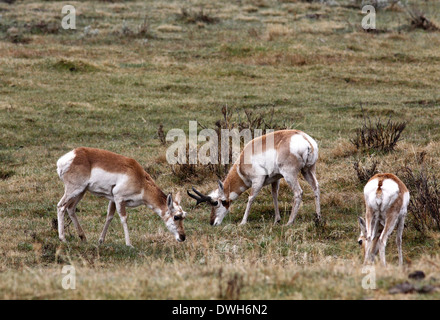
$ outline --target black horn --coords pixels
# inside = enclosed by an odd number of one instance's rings
[[[187,190],[187,192],[188,196],[189,196],[197,201],[196,205],[201,204],[199,203],[207,202],[214,206],[215,206],[219,203],[217,201],[213,201],[211,197],[205,195],[200,192],[193,187],[192,186],[192,190],[199,196],[197,196],[191,193]]]

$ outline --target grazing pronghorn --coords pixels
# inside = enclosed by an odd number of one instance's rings
[[[146,205],[153,210],[162,218],[170,232],[175,236],[176,240],[180,242],[185,240],[185,234],[183,224],[186,214],[180,206],[180,196],[179,192],[173,202],[171,194],[165,195],[139,163],[133,159],[104,150],[81,147],[68,152],[57,161],[57,171],[65,187],[65,192],[57,206],[58,216],[58,229],[60,241],[65,241],[64,228],[64,213],[66,209],[82,240],[86,239],[84,232],[78,221],[75,211],[77,205],[87,191],[98,196],[105,196],[109,201],[106,221],[99,242],[104,242],[109,225],[113,218],[116,209],[118,213],[124,230],[126,245],[131,246],[128,229],[126,207],[135,207],[141,205]]]
[[[271,184],[275,211],[275,224],[281,220],[278,205],[278,194],[280,179],[284,178],[293,191],[294,195],[292,210],[287,225],[293,224],[299,208],[303,192],[298,181],[298,176],[300,172],[311,186],[314,192],[317,218],[320,219],[320,196],[319,185],[315,175],[318,156],[318,147],[316,142],[306,133],[296,130],[280,130],[256,138],[247,144],[230,170],[224,182],[218,181],[219,188],[207,195],[203,195],[193,187],[193,191],[198,195],[191,194],[188,190],[188,195],[197,200],[197,204],[207,201],[212,207],[210,221],[211,225],[220,225],[229,210],[230,203],[246,190],[251,188],[246,209],[241,224],[245,224],[250,212],[251,205],[263,186]]]
[[[363,247],[365,256],[364,263],[373,262],[378,251],[379,251],[381,263],[386,267],[385,250],[388,238],[397,225],[397,237],[396,241],[398,249],[399,261],[399,265],[403,265],[402,246],[402,236],[405,218],[410,197],[408,190],[402,181],[395,175],[388,173],[377,174],[370,179],[364,188],[364,194],[366,209],[366,219],[359,217],[359,221],[361,232],[358,242]]]

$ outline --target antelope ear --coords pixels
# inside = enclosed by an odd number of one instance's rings
[[[175,197],[175,200],[179,205],[181,201],[181,196],[180,191],[178,192],[177,193]]]
[[[219,195],[223,196],[224,194],[224,186],[222,182],[223,181],[218,180],[219,190]]]
[[[167,197],[167,205],[170,211],[173,209],[174,209],[173,204],[172,194],[170,192]]]
[[[365,235],[366,235],[367,231],[366,233],[366,225],[365,220],[361,217],[359,217],[358,220],[359,220],[359,224],[361,229],[362,234]]]

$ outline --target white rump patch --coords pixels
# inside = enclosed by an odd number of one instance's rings
[[[75,154],[74,150],[72,150],[64,155],[58,159],[57,164],[57,172],[60,178],[62,179],[63,175],[68,171],[72,162],[76,155]]]
[[[370,181],[365,185],[364,190],[364,195],[366,199],[370,194],[374,193],[374,197],[376,194],[376,193],[378,186],[378,180],[377,178]]]
[[[275,169],[276,163],[277,153],[275,149],[271,149],[259,154],[252,155],[251,160],[253,170],[256,175],[265,175],[269,176],[272,175]]]
[[[407,210],[407,206],[408,206],[410,200],[410,196],[409,192],[405,192],[403,196],[403,202],[401,212],[402,214],[406,214]]]
[[[388,209],[395,201],[397,198],[399,194],[399,189],[398,184],[394,181],[390,179],[387,179],[383,181],[382,190],[382,199],[383,197],[382,203],[381,210],[384,211]]]
[[[404,195],[404,199],[403,204],[406,208],[408,205],[410,200],[410,196],[409,192],[405,192]]]
[[[318,147],[315,141],[311,137],[304,133],[299,133],[292,136],[290,142],[290,152],[303,162],[303,165],[310,165],[314,164],[317,160],[318,156]]]
[[[307,134],[303,132],[302,135],[305,136],[312,146],[313,148],[313,152],[310,152],[308,156],[307,165],[315,164],[318,159],[318,150],[319,152],[318,146],[315,140]]]
[[[367,203],[373,210],[378,211],[384,212],[392,205],[397,198],[399,194],[399,188],[397,183],[391,179],[386,179],[383,181],[381,189],[382,193],[377,196],[378,183],[379,179],[375,179],[369,182],[368,182],[364,189],[364,195]]]

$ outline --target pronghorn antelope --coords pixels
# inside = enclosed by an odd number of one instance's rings
[[[364,194],[366,209],[366,216],[365,220],[359,216],[359,221],[361,232],[358,242],[364,249],[365,259],[364,263],[373,262],[378,251],[379,251],[381,263],[386,267],[385,250],[388,238],[397,224],[397,237],[396,241],[398,249],[399,261],[399,265],[403,265],[402,246],[402,235],[404,227],[404,222],[410,197],[408,190],[402,181],[395,175],[388,173],[377,174],[370,179],[364,188]]]
[[[77,205],[87,191],[98,196],[106,197],[109,201],[106,221],[101,235],[99,239],[100,243],[104,242],[109,225],[113,218],[116,209],[118,213],[124,230],[126,246],[131,246],[128,229],[126,207],[135,207],[141,205],[146,205],[153,210],[162,218],[170,232],[175,236],[176,240],[180,242],[185,240],[185,234],[183,224],[186,214],[180,206],[180,194],[178,193],[173,201],[171,194],[165,195],[139,163],[133,159],[104,150],[81,147],[73,150],[62,156],[57,162],[57,172],[65,187],[65,192],[57,206],[58,218],[58,229],[60,241],[65,241],[64,228],[64,212],[67,211],[78,232],[80,239],[86,240],[85,234],[78,221],[75,211]]]
[[[231,202],[246,190],[251,188],[246,209],[241,224],[245,224],[249,216],[251,205],[263,186],[271,184],[275,211],[275,224],[281,220],[278,204],[278,192],[281,178],[284,178],[293,191],[294,196],[292,210],[287,225],[293,224],[299,208],[303,192],[298,181],[298,176],[300,172],[311,186],[314,192],[317,218],[320,219],[320,195],[319,186],[316,176],[316,162],[318,158],[318,147],[316,142],[306,133],[296,130],[280,130],[256,138],[247,144],[230,170],[224,182],[218,181],[219,188],[207,195],[202,194],[193,187],[193,191],[198,195],[192,194],[188,191],[188,195],[197,200],[197,204],[207,201],[212,207],[210,221],[211,225],[220,225],[229,210]]]

